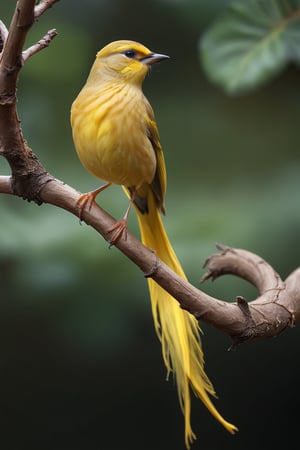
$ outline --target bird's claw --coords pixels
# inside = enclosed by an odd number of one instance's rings
[[[81,222],[82,219],[82,215],[84,210],[90,211],[91,208],[93,203],[95,200],[95,198],[92,192],[88,192],[88,193],[81,194],[76,203],[76,207],[78,208],[78,215]]]
[[[127,236],[127,220],[123,219],[115,223],[108,231],[109,232],[113,232],[113,234],[111,238],[109,240],[109,247],[111,247],[121,238],[123,238],[126,242]]]

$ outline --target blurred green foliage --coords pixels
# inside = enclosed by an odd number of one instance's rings
[[[220,17],[202,40],[200,49],[204,68],[210,79],[223,86],[227,92],[232,93],[249,92],[264,83],[283,69],[290,61],[300,64],[300,0],[294,0],[289,1],[283,0],[252,0],[245,2],[238,0],[233,3],[226,13]]]
[[[37,41],[48,29],[56,27],[59,34],[49,48],[31,58],[22,69],[18,93],[18,108],[24,134],[33,150],[52,174],[84,192],[100,185],[80,165],[73,147],[69,122],[70,105],[84,83],[97,50],[112,40],[124,38],[139,40],[154,50],[171,56],[171,60],[154,68],[143,87],[154,108],[165,153],[168,173],[167,215],[164,221],[170,238],[190,280],[196,285],[203,274],[202,264],[207,256],[215,251],[215,242],[251,250],[268,260],[284,279],[299,263],[298,240],[300,221],[299,199],[300,185],[299,129],[300,99],[298,66],[289,66],[260,89],[241,96],[230,97],[208,81],[198,58],[198,43],[224,11],[228,1],[160,0],[140,2],[136,0],[109,0],[60,1],[43,16],[30,32],[27,45]],[[153,327],[146,283],[138,269],[85,225],[81,226],[76,218],[49,205],[37,206],[3,194],[0,198],[1,361],[2,397],[0,441],[6,449],[95,450],[183,448],[183,422],[172,382],[164,384],[165,371]],[[291,388],[299,376],[297,360],[297,329],[275,340],[248,345],[228,354],[229,338],[205,325],[203,340],[208,372],[219,395],[217,405],[223,415],[241,428],[237,437],[228,436],[196,400],[193,405],[192,421],[199,440],[192,448],[206,450],[224,448],[248,450],[256,446],[278,448],[286,439],[286,428],[292,441],[297,428],[291,404],[297,403],[297,393]],[[256,294],[250,285],[232,277],[201,285],[208,294],[230,301],[240,294],[251,300]],[[97,202],[117,218],[123,215],[128,201],[117,185],[99,196]],[[8,1],[0,6],[0,18],[8,25],[16,2]],[[138,234],[135,216],[130,216],[130,229]],[[9,173],[7,163],[0,159],[0,173]],[[11,446],[4,445],[7,436]]]

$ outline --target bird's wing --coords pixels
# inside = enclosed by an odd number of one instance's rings
[[[155,174],[153,180],[151,184],[151,188],[153,192],[157,206],[163,214],[165,212],[164,207],[164,201],[166,190],[166,170],[164,157],[162,147],[160,141],[157,127],[153,111],[151,106],[147,103],[147,134],[152,146],[155,153],[157,163],[156,168]]]

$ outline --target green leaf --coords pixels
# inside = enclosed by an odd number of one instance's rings
[[[249,0],[245,2],[244,0],[233,3],[225,14],[217,20],[213,26],[206,32],[200,42],[200,55],[205,72],[211,81],[222,86],[227,93],[234,94],[248,92],[258,87],[280,72],[291,60],[300,64],[300,0]]]

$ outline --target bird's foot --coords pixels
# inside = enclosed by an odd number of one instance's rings
[[[82,215],[84,210],[90,211],[91,208],[93,203],[95,200],[95,196],[91,194],[93,193],[91,192],[87,193],[81,194],[79,198],[76,203],[76,207],[78,208],[78,215],[81,222],[82,219]]]
[[[120,238],[123,238],[126,242],[127,236],[127,219],[123,218],[123,219],[115,223],[108,231],[109,232],[113,232],[113,234],[109,241],[109,247],[113,246]]]
[[[85,193],[81,194],[79,198],[76,203],[76,205],[78,209],[78,215],[80,220],[82,220],[82,215],[84,211],[85,210],[90,211],[92,205],[95,201],[96,196],[101,192],[111,185],[111,183],[108,183],[100,187],[95,190]]]

